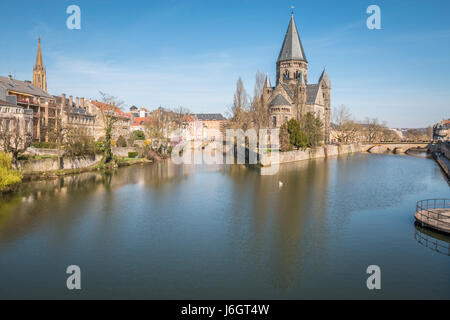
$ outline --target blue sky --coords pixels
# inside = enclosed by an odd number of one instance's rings
[[[231,104],[237,78],[241,75],[248,92],[252,94],[256,70],[268,72],[275,83],[275,64],[290,17],[290,6],[295,5],[295,18],[309,64],[309,83],[315,83],[325,65],[332,82],[332,108],[345,104],[356,119],[376,117],[394,127],[424,127],[450,116],[450,0],[334,1],[282,1],[240,0],[217,1],[183,0],[145,1],[101,0],[42,0],[37,1],[11,1],[2,3],[0,66],[0,75],[14,74],[17,79],[31,81],[37,46],[37,37],[41,37],[50,93],[98,98],[98,90],[117,96],[128,104],[155,108],[159,106],[172,107],[182,106],[194,112],[227,112]],[[382,30],[369,30],[366,26],[366,7],[376,3],[381,9]],[[66,9],[71,3],[81,7],[81,30],[66,29]]]

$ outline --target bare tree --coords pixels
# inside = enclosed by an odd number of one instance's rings
[[[12,163],[16,164],[20,153],[25,152],[31,145],[32,141],[32,137],[30,133],[22,127],[20,121],[15,118],[7,119],[0,122],[0,145],[6,153],[10,153],[12,157]]]
[[[384,131],[386,127],[386,123],[380,123],[378,119],[376,118],[366,118],[365,122],[363,124],[365,128],[365,137],[367,141],[371,143],[375,142],[379,142],[382,140],[383,134]]]
[[[248,112],[249,102],[249,98],[247,93],[244,87],[241,77],[239,77],[236,86],[236,90],[234,95],[233,104],[231,112],[232,114],[231,123],[232,127],[241,128],[245,130],[250,126],[250,121]]]
[[[351,114],[349,110],[345,105],[342,105],[333,111],[333,122],[336,127],[335,132],[336,139],[340,143],[348,143],[356,141],[358,132],[358,126],[352,118]]]
[[[254,93],[254,96],[251,105],[250,110],[250,114],[252,125],[259,131],[259,129],[267,127],[269,122],[269,115],[268,110],[264,104],[263,95],[264,83],[265,77],[262,72],[258,71],[256,74]]]

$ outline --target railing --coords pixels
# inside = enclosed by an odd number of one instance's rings
[[[430,224],[439,226],[443,226],[450,229],[450,222],[443,221],[443,219],[449,219],[450,217],[449,215],[442,214],[442,212],[448,211],[444,209],[449,209],[450,212],[450,199],[427,199],[425,200],[421,200],[416,203],[416,212],[422,215],[421,221],[429,224],[430,220],[435,222]]]

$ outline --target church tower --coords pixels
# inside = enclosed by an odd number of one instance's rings
[[[295,22],[293,12],[292,14],[280,53],[277,62],[277,85],[280,83],[285,83],[289,85],[295,86],[298,84],[301,74],[303,77],[303,81],[307,84],[307,70],[308,64]]]
[[[36,63],[33,70],[33,85],[47,92],[46,71],[43,62],[43,60],[41,48],[40,37],[38,40],[38,48],[36,60]]]

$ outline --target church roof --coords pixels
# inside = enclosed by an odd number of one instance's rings
[[[307,85],[306,89],[307,99],[307,104],[314,104],[316,100],[317,95],[320,87],[319,88],[319,84],[309,84],[311,85]]]
[[[21,81],[7,77],[4,77],[0,76],[0,84],[1,84],[8,90],[26,94],[42,97],[49,98],[53,98],[53,97],[41,89],[35,86],[30,82],[26,81]]]
[[[303,47],[301,42],[297,28],[295,23],[293,14],[292,13],[291,18],[284,40],[277,62],[289,60],[301,60],[307,62]]]
[[[285,83],[281,83],[281,85],[284,89],[287,94],[288,94],[291,99],[295,98],[294,97],[294,93],[289,86]]]
[[[284,98],[281,94],[278,94],[271,102],[269,105],[269,107],[276,106],[289,106],[292,104]]]
[[[331,82],[327,74],[325,69],[324,69],[319,79],[319,83],[323,80],[328,87],[331,87]]]
[[[195,114],[195,115],[199,121],[222,121],[227,119],[221,114],[219,113],[207,113],[205,114]]]

